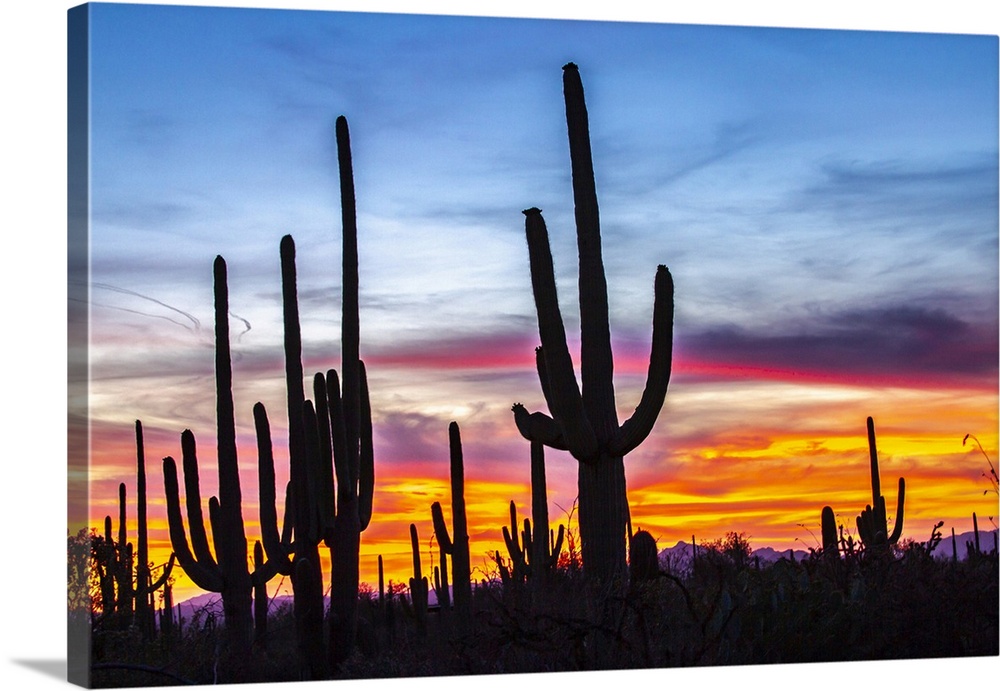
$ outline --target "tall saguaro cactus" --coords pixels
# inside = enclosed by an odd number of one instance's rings
[[[342,312],[342,386],[338,402],[329,376],[327,382],[330,398],[330,418],[335,449],[334,454],[337,489],[336,513],[331,544],[331,662],[338,664],[347,658],[353,648],[357,632],[360,546],[360,536],[370,523],[373,507],[374,483],[374,462],[371,411],[365,366],[360,359],[359,289],[356,205],[349,132],[346,117],[338,116],[335,127],[338,154],[343,230],[342,273],[343,277]],[[338,439],[342,439],[343,453],[338,454]]]
[[[471,565],[469,540],[464,493],[464,467],[459,426],[454,421],[449,424],[450,472],[452,503],[452,518],[454,535],[450,536],[444,520],[442,508],[439,502],[432,503],[432,519],[436,537],[443,554],[451,555],[452,563],[453,596],[456,615],[461,631],[467,631],[471,613]],[[444,559],[442,557],[442,572],[445,573]]]
[[[202,589],[221,594],[230,652],[237,656],[248,654],[251,646],[253,621],[251,613],[252,580],[248,565],[247,543],[242,513],[232,388],[232,374],[229,338],[227,270],[224,259],[219,255],[214,264],[216,367],[216,392],[219,496],[209,499],[209,512],[215,548],[214,558],[209,546],[202,513],[195,437],[189,429],[182,433],[182,455],[191,541],[189,545],[181,511],[175,460],[169,456],[163,459],[164,480],[171,542],[179,563],[190,578]]]
[[[134,596],[135,600],[135,620],[145,636],[152,637],[155,631],[155,605],[152,600],[153,594],[167,583],[173,567],[175,555],[171,554],[168,562],[159,578],[153,582],[149,561],[144,440],[141,421],[135,420],[135,427],[137,458],[137,541]]]
[[[539,208],[526,209],[526,233],[541,346],[536,359],[543,393],[551,415],[527,412],[522,405],[513,406],[516,427],[527,439],[568,451],[579,461],[579,523],[585,574],[605,582],[625,574],[628,512],[623,458],[647,438],[663,404],[671,371],[673,323],[673,280],[666,266],[659,266],[655,275],[652,344],[646,386],[632,417],[619,425],[615,402],[607,288],[602,257],[599,215],[587,116],[582,83],[577,66],[571,62],[562,68],[569,138],[579,258],[579,298],[581,317],[581,363],[582,391],[576,380],[557,297],[553,265],[546,226]]]

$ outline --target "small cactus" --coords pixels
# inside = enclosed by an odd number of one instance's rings
[[[410,592],[413,614],[416,620],[418,631],[425,634],[428,603],[428,594],[429,588],[428,579],[422,574],[418,535],[416,525],[411,523],[409,527],[413,560],[413,568],[414,576],[409,579]]]
[[[839,555],[838,540],[838,533],[834,511],[830,506],[826,506],[822,509],[821,518],[822,549],[825,555],[835,557]]]
[[[637,584],[655,580],[659,574],[659,564],[656,540],[648,531],[640,530],[631,537],[630,546],[629,564],[630,570],[630,583]]]
[[[904,516],[905,481],[901,476],[898,482],[897,509],[892,533],[887,533],[887,518],[885,497],[881,494],[875,431],[873,417],[867,417],[867,427],[870,461],[872,495],[873,501],[861,513],[856,520],[858,535],[866,548],[883,549],[896,544],[902,532]]]

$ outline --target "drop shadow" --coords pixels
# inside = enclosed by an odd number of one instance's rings
[[[11,662],[40,673],[57,679],[61,681],[66,681],[68,664],[66,659],[12,659]]]

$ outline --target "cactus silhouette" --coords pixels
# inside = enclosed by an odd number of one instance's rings
[[[904,515],[905,481],[901,476],[898,481],[897,509],[892,533],[887,532],[887,515],[885,498],[881,493],[875,430],[872,417],[867,417],[867,429],[870,459],[872,503],[866,506],[856,520],[859,537],[866,548],[886,548],[897,543],[902,531]]]
[[[410,592],[413,614],[415,618],[418,632],[422,634],[426,632],[428,600],[428,591],[429,587],[428,580],[422,573],[418,534],[415,524],[411,523],[409,527],[413,562],[413,577],[409,579]]]
[[[254,582],[253,593],[254,623],[254,643],[260,645],[266,641],[267,631],[268,596],[265,582],[258,579]],[[265,565],[265,559],[261,541],[255,541],[253,553],[254,573],[263,572]]]
[[[821,525],[822,545],[823,553],[828,556],[835,557],[839,555],[839,548],[838,533],[834,511],[830,506],[824,506],[821,513]]]
[[[184,430],[181,436],[182,454],[190,543],[181,512],[176,463],[170,455],[162,460],[170,539],[179,564],[195,584],[204,590],[221,593],[229,653],[238,659],[249,654],[252,637],[253,622],[251,611],[253,581],[273,574],[273,570],[252,575],[248,567],[248,551],[242,511],[242,497],[239,478],[232,385],[232,371],[229,339],[227,267],[224,259],[219,255],[214,262],[216,395],[219,495],[209,499],[209,513],[215,548],[214,557],[209,545],[203,517],[195,436],[190,430]]]
[[[156,631],[154,594],[168,583],[175,561],[175,554],[171,554],[159,577],[153,582],[149,559],[144,445],[141,421],[135,420],[137,459],[137,541],[135,550],[127,537],[127,492],[125,483],[119,484],[119,528],[117,545],[112,536],[112,521],[110,516],[105,517],[105,535],[97,549],[98,573],[103,610],[106,615],[113,615],[117,623],[124,628],[134,623],[145,638],[152,638]]]
[[[531,491],[532,497],[531,506],[533,529],[526,532],[525,552],[529,559],[530,572],[536,583],[536,591],[545,587],[547,579],[557,565],[566,529],[560,524],[557,536],[553,536],[548,520],[547,487],[545,471],[544,446],[541,442],[533,441],[530,445],[531,467]]]
[[[638,530],[631,538],[629,548],[629,559],[630,583],[635,584],[655,580],[659,573],[659,563],[657,546],[655,538],[646,530]]]
[[[365,367],[359,356],[359,335],[357,227],[349,133],[346,120],[342,115],[336,123],[343,229],[342,380],[333,369],[313,376],[313,402],[305,398],[294,239],[286,234],[280,244],[284,327],[285,366],[288,418],[290,479],[285,508],[285,529],[278,536],[273,457],[266,408],[258,402],[254,410],[258,441],[258,477],[261,490],[261,520],[264,551],[282,573],[291,574],[301,657],[314,678],[323,678],[350,655],[357,637],[360,536],[371,521],[374,490],[374,467],[370,400]],[[321,541],[330,549],[331,565],[329,636],[323,636],[323,577],[318,548]],[[326,639],[326,654],[319,652]]]
[[[607,288],[602,257],[599,215],[583,88],[577,66],[571,62],[562,69],[571,160],[579,257],[579,285],[582,391],[575,377],[557,297],[552,258],[546,227],[539,208],[525,210],[531,279],[541,344],[536,360],[543,395],[552,417],[539,412],[529,414],[519,403],[512,408],[518,429],[527,439],[570,452],[578,460],[579,524],[585,575],[605,582],[625,575],[626,562],[625,543],[628,512],[623,458],[647,438],[662,407],[670,377],[673,328],[673,281],[666,266],[658,266],[655,278],[651,353],[645,389],[632,417],[619,425],[615,402]]]
[[[172,553],[159,578],[153,582],[149,560],[145,460],[143,431],[141,421],[135,420],[135,430],[137,453],[137,541],[134,596],[135,606],[135,621],[144,635],[148,638],[155,634],[155,605],[153,598],[156,591],[164,587],[170,577],[176,556]]]
[[[374,465],[371,410],[365,365],[360,358],[359,288],[356,205],[349,132],[346,118],[340,115],[336,121],[336,135],[340,181],[343,233],[342,271],[343,275],[341,356],[342,390],[339,399],[335,396],[335,378],[327,377],[332,433],[335,450],[341,438],[343,453],[334,453],[337,486],[336,519],[334,523],[331,548],[332,571],[331,580],[331,661],[337,665],[347,658],[354,646],[357,633],[360,544],[361,533],[368,527],[372,516],[374,488]]]
[[[298,306],[294,240],[289,234],[281,238],[279,249],[281,271],[289,464],[290,478],[287,488],[282,533],[278,533],[274,463],[269,419],[264,405],[258,401],[253,408],[257,441],[261,535],[266,561],[276,571],[291,577],[297,642],[302,676],[314,679],[323,679],[329,676],[328,655],[323,626],[325,606],[322,567],[319,551],[319,542],[326,537],[327,522],[332,520],[332,484],[318,482],[321,459],[315,409],[305,396],[302,344]],[[321,389],[324,400],[326,396],[324,383]]]
[[[531,467],[532,519],[524,518],[523,527],[519,533],[516,506],[514,500],[509,503],[510,527],[504,526],[502,532],[511,562],[510,578],[519,583],[532,579],[534,593],[540,594],[545,590],[549,576],[555,568],[565,535],[565,527],[560,524],[557,537],[549,527],[544,459],[544,443],[533,441],[530,446],[531,452]]]
[[[531,539],[531,528],[530,519],[524,518],[523,529],[519,528],[515,502],[511,499],[509,506],[510,526],[502,526],[502,534],[511,561],[510,576],[514,583],[522,584],[527,581],[529,574],[530,549],[528,545]]]
[[[119,483],[119,527],[117,543],[113,536],[113,522],[110,516],[105,516],[104,527],[104,534],[94,547],[94,555],[100,594],[103,626],[122,628],[127,628],[133,621],[135,592],[133,578],[134,559],[133,554],[133,545],[127,541],[127,531],[126,488],[125,483]]]
[[[454,605],[456,616],[460,630],[467,631],[471,609],[471,563],[468,531],[464,493],[464,467],[459,425],[454,421],[449,424],[450,472],[452,503],[452,518],[454,535],[450,536],[444,520],[442,508],[439,502],[434,502],[431,507],[434,530],[443,555],[450,555],[452,560],[452,574]],[[447,570],[444,556],[442,556],[442,575],[444,594],[447,597]]]

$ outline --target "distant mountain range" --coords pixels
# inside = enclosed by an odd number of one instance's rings
[[[662,549],[659,553],[659,560],[662,568],[669,568],[675,571],[682,571],[690,565],[692,553],[692,544],[680,541],[673,546]],[[772,563],[780,559],[793,557],[796,562],[809,556],[808,550],[789,550],[778,551],[768,546],[751,551],[751,558],[757,558],[762,563]],[[959,560],[966,560],[968,551],[968,545],[974,544],[975,534],[972,530],[955,536],[954,553]],[[953,542],[949,531],[931,553],[937,559],[953,559]],[[980,550],[989,551],[996,548],[997,532],[993,530],[980,530]]]
[[[187,626],[195,619],[196,615],[202,624],[213,618],[221,624],[222,618],[222,603],[219,593],[204,593],[175,605],[175,612],[179,611]],[[690,565],[693,545],[679,540],[674,546],[662,549],[659,553],[660,568],[668,569],[675,573],[685,571]],[[793,556],[796,562],[808,557],[808,550],[787,550],[779,551],[769,547],[763,547],[752,551],[751,558],[757,558],[762,563],[772,563],[783,558],[787,559]],[[959,560],[966,560],[969,545],[974,543],[975,535],[972,530],[955,536],[955,552]],[[953,555],[952,539],[949,531],[931,554],[938,559],[951,559]],[[997,532],[993,530],[980,530],[980,548],[985,552],[996,548]],[[292,607],[292,595],[278,595],[271,601],[271,610],[274,611],[284,606]],[[429,593],[429,604],[433,606],[437,604],[435,595],[432,588]]]

